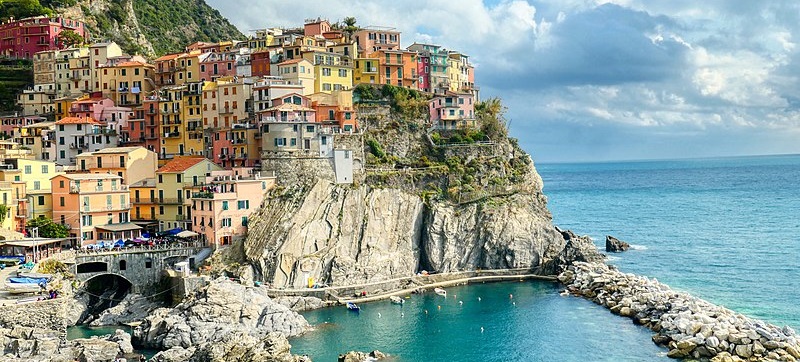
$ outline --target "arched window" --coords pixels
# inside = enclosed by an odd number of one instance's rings
[[[119,263],[119,270],[121,271],[125,271],[127,266],[127,264],[126,260],[120,260]]]

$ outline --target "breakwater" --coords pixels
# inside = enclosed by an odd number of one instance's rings
[[[796,361],[800,356],[800,345],[795,331],[788,327],[781,328],[737,313],[731,310],[681,292],[676,291],[654,279],[621,272],[614,267],[603,264],[577,262],[558,277],[571,294],[583,297],[608,308],[614,313],[630,318],[637,324],[643,325],[657,333],[651,338],[657,344],[666,346],[669,350],[668,356],[675,358],[705,358],[714,361]]]

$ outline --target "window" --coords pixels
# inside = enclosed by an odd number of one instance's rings
[[[347,70],[345,69],[339,69],[339,77],[347,77]]]
[[[240,200],[238,201],[237,202],[237,209],[241,210],[242,209],[249,209],[249,200]]]
[[[25,165],[24,168],[24,173],[27,174],[31,174],[32,172],[32,166],[30,165]]]
[[[222,208],[223,212],[224,210],[228,210],[229,209],[228,202],[229,201],[223,201],[222,204]]]
[[[329,68],[323,68],[322,71],[322,75],[325,76],[330,76],[331,74],[331,69]]]
[[[291,138],[290,141],[290,146],[295,146],[297,145],[297,141],[296,138]]]
[[[247,226],[248,224],[248,218],[247,216],[243,216],[241,222],[242,222],[242,226]]]
[[[180,174],[176,174],[176,182],[181,183],[182,181],[182,175]]]
[[[222,227],[228,227],[232,226],[231,222],[231,218],[223,218],[222,221]]]
[[[125,271],[127,266],[127,264],[126,260],[120,260],[119,263],[119,270],[121,271]]]
[[[158,183],[163,183],[163,175],[159,174],[158,177]]]
[[[65,199],[64,197],[60,197],[60,206],[63,207],[65,206]]]
[[[459,104],[464,104],[464,100],[463,98],[459,98],[458,101]]]
[[[152,268],[152,258],[146,258],[145,261],[145,268]]]
[[[310,125],[309,124],[306,128],[306,132],[311,133],[315,132],[314,131],[314,126]]]
[[[38,205],[41,206],[45,205],[45,196],[38,196]]]
[[[49,173],[49,169],[48,165],[42,165],[42,173],[45,174]]]
[[[59,182],[58,180],[58,187],[63,189],[64,187],[64,180],[60,180]]]
[[[160,215],[164,215],[164,206],[159,206],[159,213]]]

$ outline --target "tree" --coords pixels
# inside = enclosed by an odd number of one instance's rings
[[[69,229],[64,225],[58,224],[54,222],[50,219],[40,216],[40,217],[29,220],[26,225],[28,229],[33,228],[38,228],[38,236],[45,238],[65,238],[69,236]]]
[[[501,139],[507,137],[508,135],[507,125],[504,116],[507,109],[502,103],[501,98],[494,97],[486,100],[475,105],[476,114],[482,126],[481,130],[485,135],[491,139]]]
[[[83,44],[85,40],[81,35],[71,30],[64,30],[59,33],[56,39],[57,43],[67,48]]]
[[[19,19],[28,17],[46,15],[52,15],[52,10],[42,6],[38,0],[16,0],[12,1],[0,1],[0,13],[3,20],[11,18]]]
[[[360,29],[356,24],[356,18],[354,17],[345,17],[343,21],[344,27],[343,25],[343,30],[347,36],[348,40],[350,40],[353,34],[354,33]]]

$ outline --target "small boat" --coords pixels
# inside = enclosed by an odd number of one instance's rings
[[[346,305],[348,310],[353,311],[359,311],[360,309],[356,304],[351,302],[347,302]]]
[[[440,288],[435,288],[434,291],[438,295],[446,297],[447,296],[447,292],[444,289]]]
[[[403,304],[405,301],[401,298],[397,296],[391,296],[390,299],[391,303],[396,304]]]
[[[5,289],[8,293],[13,294],[38,293],[43,292],[44,288],[37,284],[23,283],[9,283],[11,282],[5,284]]]

